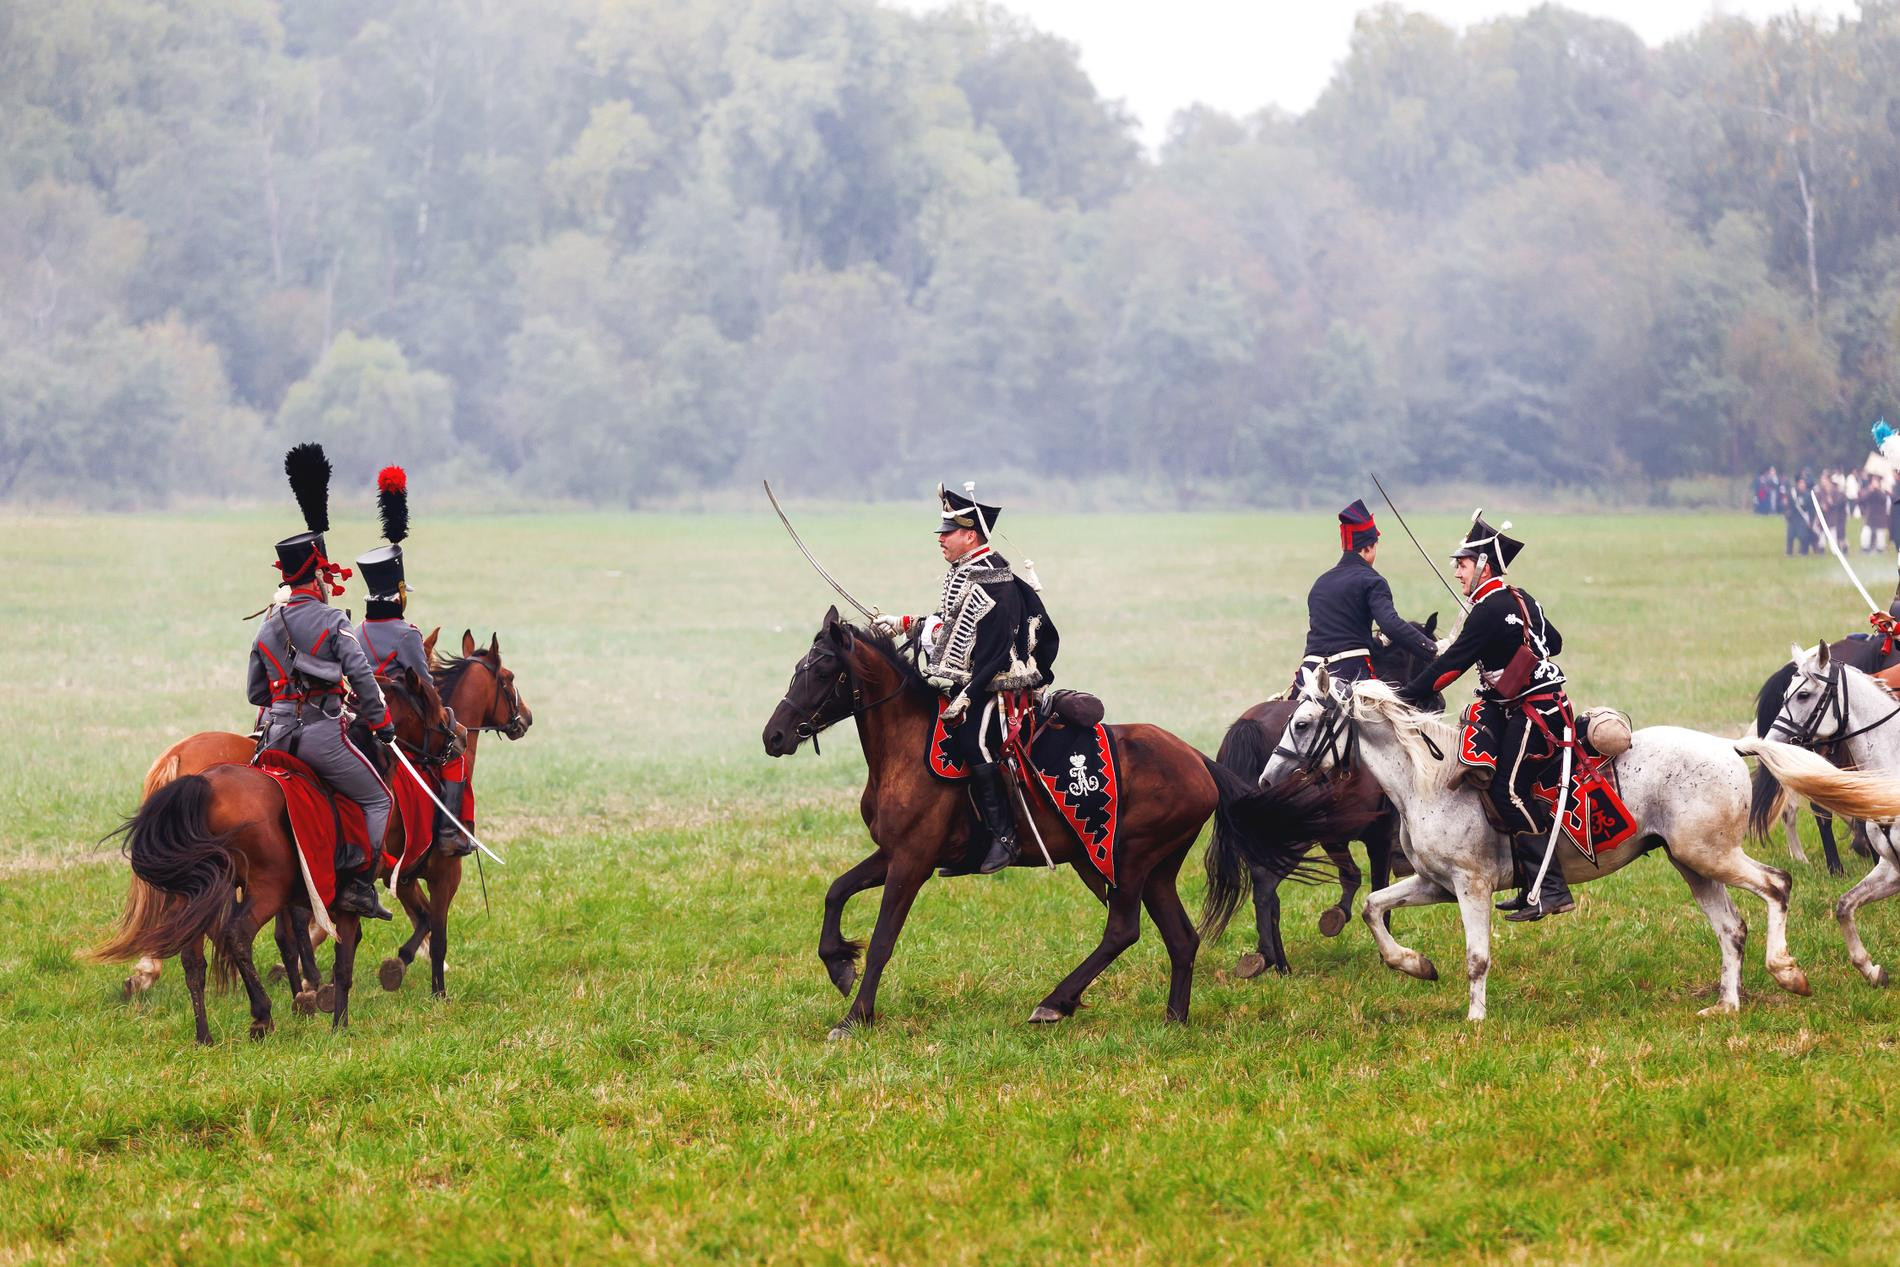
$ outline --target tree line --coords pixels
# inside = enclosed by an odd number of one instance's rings
[[[1124,108],[1097,93],[1072,46],[986,4],[919,16],[858,0],[0,0],[0,498],[128,505],[268,492],[287,440],[323,439],[348,481],[400,460],[426,482],[633,507],[775,475],[823,495],[909,495],[945,476],[1054,476],[1160,499],[1281,500],[1356,474],[1366,453],[1409,480],[1495,480],[1582,489],[1745,474],[1789,457],[1853,463],[1900,370],[1900,4],[1865,0],[1856,18],[1719,19],[1654,50],[1623,26],[1550,5],[1459,31],[1392,5],[1359,16],[1348,56],[1306,114],[1182,112],[1157,154],[1143,153]]]

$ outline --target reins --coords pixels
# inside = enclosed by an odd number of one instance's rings
[[[1900,715],[1900,703],[1880,718],[1856,729],[1848,729],[1851,707],[1846,691],[1842,689],[1845,666],[1837,662],[1830,665],[1821,698],[1798,726],[1788,715],[1789,695],[1769,730],[1769,737],[1778,730],[1788,734],[1795,745],[1805,748],[1837,744],[1872,732]],[[1841,733],[1821,737],[1817,733],[1823,721],[1831,717]],[[1816,680],[1816,675],[1798,670],[1805,679]]]
[[[885,695],[867,704],[863,702],[863,691],[848,655],[838,652],[843,665],[832,688],[794,729],[799,739],[810,739],[815,755],[823,755],[818,741],[820,733],[848,718],[859,718],[901,694],[907,685],[901,676],[896,686]],[[827,720],[824,716],[825,710],[839,691],[846,685],[850,687],[851,709]],[[794,668],[794,682],[811,667],[812,653],[808,652]],[[797,705],[785,694],[780,701],[797,709]]]
[[[509,704],[510,714],[508,722],[503,725],[488,723],[465,728],[477,732],[492,732],[517,737],[525,732],[518,691],[513,685],[502,681],[499,666],[492,665],[478,656],[471,655],[465,658],[461,663],[478,665],[489,672],[495,678],[498,691]]]

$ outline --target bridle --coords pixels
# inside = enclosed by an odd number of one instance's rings
[[[398,736],[393,742],[410,754],[417,762],[434,766],[444,765],[462,751],[462,742],[456,734],[453,715],[445,705],[439,705],[434,721],[422,721],[427,715],[426,698],[391,678],[379,677],[379,685],[386,696],[395,695],[416,715],[423,728],[423,741],[421,745],[412,744]],[[428,740],[431,735],[439,735],[442,739],[440,751],[430,753]]]
[[[905,683],[901,677],[895,687],[887,694],[867,704],[863,700],[863,689],[851,665],[850,657],[834,648],[826,648],[829,653],[836,656],[841,665],[836,680],[828,691],[795,728],[795,734],[800,741],[810,739],[815,755],[822,755],[818,737],[823,731],[848,718],[858,718],[894,698],[904,690]],[[796,687],[801,677],[816,665],[819,649],[816,645],[795,665],[791,686]],[[849,686],[850,709],[835,716],[825,717],[826,710],[842,693]],[[781,697],[781,703],[796,709],[801,707],[790,698],[789,689],[787,694]]]
[[[468,729],[479,732],[501,733],[512,740],[517,740],[525,735],[528,725],[523,716],[518,690],[514,684],[502,678],[499,666],[490,664],[478,656],[470,656],[468,662],[478,665],[492,674],[496,681],[498,692],[509,705],[511,715],[505,725],[486,723]]]
[[[1796,671],[1800,679],[1824,682],[1820,698],[1809,710],[1801,722],[1797,723],[1789,716],[1789,705],[1793,698],[1792,690],[1784,699],[1781,709],[1764,737],[1771,737],[1778,731],[1788,735],[1792,744],[1805,748],[1835,745],[1878,729],[1900,714],[1900,704],[1873,722],[1855,729],[1849,729],[1850,707],[1847,692],[1843,689],[1844,665],[1833,660],[1824,679],[1797,666]],[[1835,732],[1824,736],[1819,733],[1823,724],[1831,719]]]
[[[1294,728],[1292,717],[1271,755],[1285,757],[1302,769],[1310,772],[1318,769],[1320,762],[1328,752],[1334,753],[1334,769],[1342,773],[1348,772],[1356,765],[1358,753],[1358,732],[1348,710],[1338,696],[1327,690],[1311,701],[1320,706],[1319,724],[1307,750],[1303,751],[1289,740]]]

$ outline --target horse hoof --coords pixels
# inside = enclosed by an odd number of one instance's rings
[[[1066,1019],[1064,1014],[1058,1010],[1045,1005],[1038,1005],[1029,1016],[1028,1023],[1033,1024],[1053,1024],[1058,1023]]]
[[[841,1042],[851,1038],[856,1027],[847,1019],[838,1023],[829,1030],[826,1038],[826,1042]]]
[[[855,961],[840,963],[827,963],[827,973],[832,983],[842,996],[849,997],[858,976],[858,970]]]
[[[267,975],[267,982],[273,984],[287,980],[287,972],[283,964],[279,963],[271,966]]]
[[[1268,963],[1265,957],[1257,952],[1246,952],[1239,956],[1235,969],[1235,975],[1238,979],[1247,980],[1260,976],[1267,970]]]
[[[122,997],[124,1001],[129,1002],[136,997],[140,990],[140,986],[137,977],[128,977],[125,981],[122,988]]]
[[[250,1036],[253,1041],[261,1040],[274,1031],[274,1022],[268,1018],[261,1020],[254,1020],[250,1027]]]
[[[1868,979],[1871,985],[1877,988],[1885,988],[1889,981],[1888,974],[1883,965],[1874,965],[1872,969],[1868,974]]]
[[[1807,997],[1812,993],[1810,984],[1803,971],[1797,966],[1791,966],[1771,973],[1781,989],[1798,996]]]
[[[403,983],[407,966],[397,957],[385,958],[379,968],[378,975],[379,983],[384,990],[393,992],[399,989]]]
[[[305,990],[294,995],[292,1001],[292,1009],[295,1014],[309,1016],[317,1013],[317,996],[314,990]]]
[[[1336,937],[1344,928],[1349,920],[1345,911],[1336,906],[1328,908],[1321,913],[1318,919],[1318,927],[1322,935],[1328,938]]]
[[[1726,1000],[1700,1010],[1697,1016],[1704,1017],[1715,1017],[1733,1015],[1739,1012],[1739,1003]]]
[[[315,991],[315,1005],[318,1011],[325,1014],[333,1014],[335,1009],[335,1002],[336,994],[334,984],[326,983]]]

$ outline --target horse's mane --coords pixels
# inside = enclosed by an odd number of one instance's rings
[[[1391,686],[1376,679],[1365,679],[1352,684],[1350,706],[1354,720],[1374,717],[1390,724],[1402,748],[1410,758],[1417,786],[1421,791],[1446,787],[1459,768],[1457,761],[1434,757],[1428,743],[1437,747],[1440,753],[1455,752],[1459,731],[1439,714],[1419,711],[1406,704]]]
[[[937,690],[926,682],[913,660],[894,637],[854,625],[849,625],[856,643],[867,647],[887,664],[898,676],[906,693],[914,691],[934,696],[938,694]]]
[[[1763,685],[1757,696],[1755,714],[1755,735],[1765,737],[1781,709],[1787,690],[1797,671],[1797,663],[1791,660],[1783,665],[1772,674]]]
[[[461,678],[476,659],[485,659],[486,649],[478,649],[473,656],[439,659],[432,662],[431,671],[436,689],[443,699],[452,699]]]

